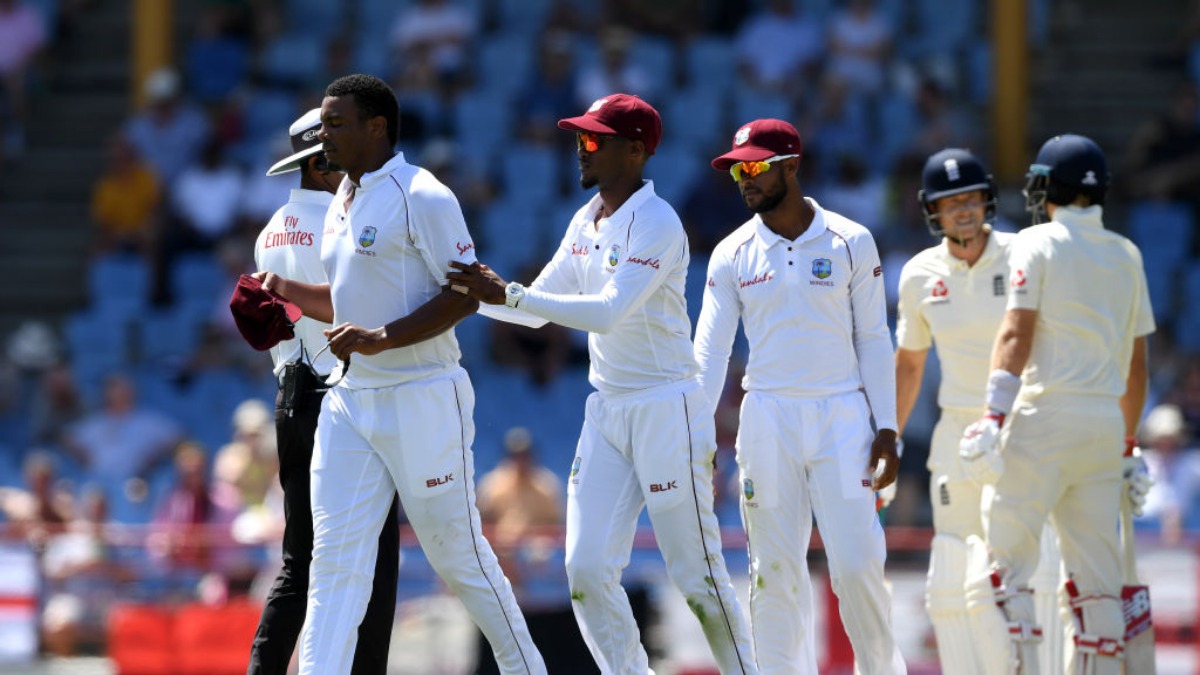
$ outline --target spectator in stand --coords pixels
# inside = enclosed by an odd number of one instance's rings
[[[871,175],[862,157],[852,153],[844,153],[837,157],[835,171],[831,181],[814,192],[820,197],[822,203],[829,209],[842,214],[867,228],[877,239],[885,223],[886,197],[886,185],[882,180]]]
[[[1170,404],[1162,404],[1151,410],[1142,426],[1141,437],[1143,454],[1154,482],[1144,507],[1145,520],[1156,519],[1163,542],[1171,546],[1180,542],[1183,531],[1200,525],[1200,454],[1200,450],[1191,444],[1181,411],[1178,407]]]
[[[836,170],[835,160],[840,156],[848,154],[864,157],[871,156],[877,146],[872,142],[870,129],[861,96],[851,90],[846,80],[828,72],[822,79],[816,96],[801,120],[800,127],[804,137],[813,139],[805,149],[806,163],[817,169],[810,185],[816,185]]]
[[[98,482],[105,492],[118,520],[147,517],[140,509],[145,497],[146,479],[156,467],[168,460],[182,437],[181,429],[176,422],[163,414],[138,405],[136,387],[126,375],[114,374],[105,380],[102,407],[86,416],[66,430],[63,448],[84,468],[89,479]]]
[[[830,72],[845,80],[854,93],[875,94],[881,91],[885,83],[886,68],[891,51],[894,29],[889,20],[876,8],[874,0],[849,0],[846,7],[834,16],[830,26],[829,47],[830,60],[828,65]]]
[[[700,0],[657,0],[650,2],[643,0],[608,0],[609,19],[622,22],[637,33],[664,36],[679,44],[683,44],[701,30],[704,17],[704,2]]]
[[[951,97],[946,88],[935,79],[926,78],[920,84],[917,90],[915,103],[919,121],[919,127],[910,149],[919,154],[928,155],[947,147],[971,148],[979,145],[974,131],[977,125]]]
[[[213,250],[217,241],[233,231],[238,219],[242,202],[244,176],[242,171],[226,157],[225,148],[219,139],[211,138],[206,143],[197,161],[182,172],[172,187],[171,204],[172,216],[177,222],[168,234],[165,244],[170,249],[178,248]]]
[[[240,503],[247,507],[261,505],[276,481],[279,469],[273,413],[264,402],[258,399],[247,399],[236,408],[233,415],[233,439],[218,451],[214,464],[214,473],[238,490]]]
[[[183,100],[179,74],[171,68],[161,68],[148,76],[143,85],[144,110],[127,122],[124,131],[139,153],[152,167],[163,185],[172,186],[175,180],[199,155],[209,137],[209,123],[204,114],[196,107]]]
[[[1200,205],[1200,124],[1197,112],[1200,107],[1200,97],[1195,83],[1184,82],[1177,85],[1167,110],[1140,126],[1131,140],[1125,163],[1129,193],[1136,198],[1181,200],[1193,205]]]
[[[479,18],[474,11],[454,0],[418,0],[396,18],[391,34],[391,42],[398,62],[403,64],[411,61],[428,62],[442,83],[459,84],[470,72],[469,51],[478,31]]]
[[[176,484],[158,505],[152,523],[155,532],[147,539],[147,547],[152,557],[171,572],[203,573],[212,570],[222,555],[221,548],[227,545],[222,539],[238,513],[240,505],[235,489],[225,483],[214,483],[209,480],[206,450],[194,441],[184,441],[178,445],[175,454]]]
[[[536,66],[520,93],[516,96],[518,136],[524,138],[544,139],[549,133],[557,142],[561,135],[553,133],[553,125],[549,123],[569,116],[576,110],[575,97],[577,80],[573,58],[573,36],[566,31],[556,30],[545,32],[538,45],[538,56]]]
[[[545,528],[564,524],[565,494],[561,480],[551,471],[538,462],[531,434],[525,427],[515,427],[505,432],[504,441],[506,456],[497,467],[483,476],[479,483],[477,498],[482,522],[493,527],[492,539],[503,564],[506,554],[515,554],[514,548],[530,543],[530,538],[537,538],[547,543],[557,540],[557,532],[546,532]],[[515,585],[520,585],[520,578],[506,571]]]
[[[115,134],[108,144],[108,165],[93,187],[91,203],[92,219],[97,228],[95,247],[96,253],[127,252],[137,253],[149,260],[151,256],[161,198],[161,185],[152,168],[142,160],[134,144],[122,134]]]
[[[56,480],[56,466],[53,456],[44,451],[34,451],[29,454],[24,463],[23,470],[25,488],[0,488],[0,515],[17,526],[21,536],[25,537],[37,552],[41,554],[49,537],[61,529],[71,520],[73,507],[70,493],[61,489]]]
[[[635,36],[628,29],[618,26],[605,28],[600,37],[601,45],[600,58],[584,66],[578,76],[575,98],[576,107],[588,108],[594,102],[613,92],[623,92],[636,95],[644,99],[653,99],[652,85],[649,74],[643,66],[630,60],[630,51]]]
[[[246,81],[251,63],[251,52],[246,29],[247,13],[233,3],[206,3],[196,24],[196,34],[187,47],[186,70],[191,93],[203,105],[217,104],[223,101]]]
[[[18,157],[23,151],[25,143],[25,127],[27,120],[27,99],[28,76],[32,65],[46,41],[46,31],[37,12],[20,0],[0,0],[0,86],[2,86],[3,98],[0,102],[0,127],[3,131],[3,141],[0,145],[0,161],[6,156]]]
[[[824,53],[824,27],[815,17],[807,16],[796,5],[797,0],[769,0],[766,7],[746,20],[736,36],[736,50],[739,68],[745,81],[756,87],[784,92],[790,94],[804,94],[810,90],[820,60]],[[770,59],[761,58],[762,45],[769,45],[773,55]]]
[[[1200,430],[1200,355],[1186,355],[1179,369],[1179,374],[1172,388],[1164,397],[1164,402],[1173,403],[1180,409],[1184,420],[1185,427],[1190,435],[1194,437]]]
[[[42,373],[29,414],[30,437],[33,443],[39,445],[60,444],[63,431],[82,418],[85,412],[85,406],[69,363],[59,362],[49,367]]]

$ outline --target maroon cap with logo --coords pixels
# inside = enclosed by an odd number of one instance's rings
[[[641,98],[629,94],[617,93],[596,100],[584,115],[576,117],[559,120],[558,127],[565,130],[615,135],[644,142],[647,153],[653,154],[661,138],[662,132],[661,119],[658,112]]]
[[[801,155],[802,145],[796,128],[788,122],[777,119],[758,119],[743,126],[734,134],[731,151],[712,160],[711,165],[718,170],[727,170],[736,163],[746,161],[759,161],[782,155]]]
[[[256,350],[265,351],[282,341],[294,338],[294,324],[302,315],[300,308],[272,291],[263,288],[261,281],[249,274],[241,274],[230,300],[230,308],[236,324],[244,339]]]

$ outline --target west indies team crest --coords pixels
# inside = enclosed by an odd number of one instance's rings
[[[610,248],[607,260],[609,266],[616,267],[620,261],[620,256],[621,250],[619,245],[615,244]]]
[[[754,485],[752,479],[748,478],[743,478],[743,493],[746,500],[753,500],[755,495]]]
[[[813,259],[812,266],[812,275],[821,280],[828,278],[832,272],[832,265],[830,260],[825,258]]]
[[[581,464],[582,459],[580,456],[576,456],[571,466],[570,473],[569,475],[572,477],[576,476],[579,472]]]
[[[358,243],[364,248],[368,248],[374,244],[376,239],[377,228],[373,226],[366,226],[361,232]]]

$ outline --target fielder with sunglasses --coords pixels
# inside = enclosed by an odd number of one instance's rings
[[[629,561],[639,512],[647,507],[669,575],[697,617],[722,673],[757,674],[751,651],[750,636],[723,559],[717,519],[713,511],[712,462],[716,448],[712,410],[698,382],[683,291],[689,260],[687,236],[673,208],[655,194],[652,182],[643,179],[643,169],[661,138],[661,121],[655,109],[634,95],[614,94],[596,101],[584,115],[559,121],[559,128],[576,132],[581,186],[599,190],[574,216],[556,254],[529,288],[506,282],[483,264],[451,263],[450,287],[490,305],[508,305],[485,312],[494,317],[540,325],[550,321],[589,332],[590,381],[597,391],[589,397],[568,487],[566,565],[574,612],[592,656],[605,674],[646,675],[649,663],[620,576]]]
[[[727,237],[713,250],[694,349],[709,402],[715,402],[724,384],[738,321],[742,320],[749,345],[737,447],[742,486],[742,510],[751,561],[751,619],[758,664],[763,674],[816,674],[812,590],[805,556],[814,516],[824,541],[833,588],[839,599],[842,620],[855,652],[857,671],[864,675],[905,674],[906,668],[893,636],[890,594],[884,583],[885,539],[875,508],[875,491],[892,484],[898,470],[895,391],[892,344],[887,323],[883,280],[877,248],[868,230],[804,197],[797,180],[802,146],[796,128],[781,120],[763,119],[746,124],[735,133],[731,151],[711,161],[716,170],[729,171],[753,217]],[[882,472],[872,479],[881,460]]]

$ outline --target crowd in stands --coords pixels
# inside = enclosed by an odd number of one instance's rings
[[[808,195],[870,228],[879,243],[893,311],[902,262],[932,243],[915,197],[925,156],[945,146],[965,146],[986,157],[991,77],[984,2],[953,0],[756,0],[751,2],[602,0],[233,0],[205,3],[175,66],[154,72],[142,85],[140,106],[107,141],[107,164],[91,195],[95,237],[88,279],[91,302],[67,320],[60,333],[29,323],[7,338],[0,382],[0,517],[37,546],[46,570],[46,643],[66,651],[93,642],[115,582],[136,577],[178,594],[244,592],[262,568],[274,569],[280,519],[272,411],[276,384],[268,357],[244,345],[226,307],[237,276],[253,268],[253,239],[295,185],[295,174],[267,178],[265,168],[288,152],[286,126],[303,111],[319,105],[325,83],[346,72],[372,72],[394,84],[402,109],[400,149],[456,191],[483,260],[505,276],[528,282],[550,256],[571,214],[587,198],[576,182],[572,138],[554,127],[557,119],[578,114],[602,94],[621,90],[645,97],[663,113],[665,140],[647,168],[658,192],[680,212],[693,247],[687,299],[695,321],[711,247],[748,215],[726,175],[708,168],[739,123],[766,116],[794,120],[805,143],[801,182]],[[1175,66],[1185,76],[1168,110],[1133,133],[1128,155],[1117,168],[1118,198],[1128,205],[1127,231],[1143,249],[1159,327],[1152,345],[1152,412],[1143,440],[1158,482],[1144,524],[1174,539],[1200,528],[1200,455],[1193,444],[1200,430],[1200,269],[1195,232],[1200,200],[1199,46]],[[482,500],[521,478],[522,439],[503,436],[514,424],[527,426],[548,473],[535,473],[539,496],[563,500],[552,480],[566,478],[588,386],[582,334],[551,325],[536,332],[472,316],[457,331],[477,394],[476,459]],[[0,77],[8,154],[20,152],[27,68],[47,36],[29,0],[0,0]],[[924,454],[937,410],[927,385],[907,432],[908,451],[892,523],[927,524]],[[739,526],[733,444],[740,395],[735,363],[718,409],[720,517],[726,526]],[[103,525],[157,526],[142,550],[114,549],[100,530]],[[1013,230],[1025,222],[1018,196],[1006,189],[1000,227]],[[1032,1],[1031,41],[1044,43],[1051,1]],[[232,539],[265,545],[232,549],[208,538],[214,524]]]

